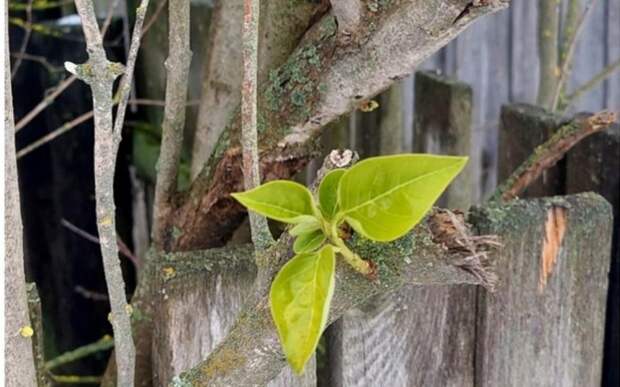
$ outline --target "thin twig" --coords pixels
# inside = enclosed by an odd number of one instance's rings
[[[139,6],[136,10],[136,19],[133,31],[132,41],[128,52],[125,73],[122,79],[117,93],[119,96],[119,105],[117,109],[115,122],[114,125],[114,132],[119,133],[122,131],[126,109],[129,98],[138,51],[139,50],[143,24],[149,3],[149,0],[142,0]]]
[[[619,59],[607,66],[597,74],[591,79],[576,89],[573,93],[566,97],[565,103],[562,110],[565,110],[573,103],[577,101],[580,97],[594,88],[610,76],[616,71],[620,69],[620,59]]]
[[[498,188],[493,196],[492,200],[496,200],[509,201],[517,197],[522,192],[546,170],[556,164],[569,150],[583,139],[590,135],[603,130],[607,128],[616,121],[616,114],[608,112],[601,112],[584,117],[579,117],[559,128],[550,139],[535,149],[533,154],[511,174],[509,178]]]
[[[95,235],[91,234],[75,225],[67,220],[63,218],[61,221],[61,225],[83,238],[91,242],[98,244],[100,243],[99,239]],[[136,268],[139,267],[139,263],[138,259],[131,251],[117,234],[117,243],[120,253],[122,254],[132,262]]]
[[[25,30],[23,39],[18,52],[20,54],[25,54],[28,44],[30,40],[32,30],[29,28],[25,29]],[[28,0],[25,10],[26,14],[26,23],[29,27],[32,22],[32,12],[33,0]],[[22,57],[18,57],[16,61],[12,70],[11,77],[13,80],[22,62]]]
[[[75,294],[76,293],[82,296],[83,298],[92,300],[97,301],[102,301],[109,302],[109,297],[105,294],[86,289],[82,286],[78,285],[74,287]]]
[[[572,35],[572,39],[563,50],[564,51],[561,60],[559,76],[555,88],[552,101],[550,106],[552,111],[556,111],[558,109],[558,105],[560,101],[561,94],[570,73],[570,67],[572,63],[572,59],[576,48],[579,36],[591,11],[594,7],[596,3],[596,0],[592,0],[587,5],[577,23]]]
[[[93,118],[93,112],[92,110],[65,123],[56,129],[21,149],[17,153],[17,158],[19,159],[35,150],[45,144],[68,132],[81,124]],[[165,107],[165,102],[161,101],[146,99],[136,99],[134,100],[130,100],[130,103],[147,106]],[[198,105],[199,101],[195,100],[191,100],[186,103],[186,106],[194,106]]]
[[[103,45],[103,39],[97,23],[93,2],[89,0],[75,0],[76,8],[80,16],[87,47],[88,59],[87,63],[78,66],[67,62],[64,67],[88,84],[92,90],[95,128],[94,165],[97,224],[105,277],[111,306],[111,321],[114,334],[115,354],[117,369],[117,385],[130,387],[134,386],[135,364],[135,348],[131,330],[130,312],[125,292],[125,285],[118,255],[117,238],[115,224],[114,177],[116,158],[121,138],[121,131],[114,131],[112,115],[113,102],[113,85],[115,80],[123,71],[122,65],[108,61]]]
[[[77,80],[77,76],[72,75],[61,82],[59,85],[28,113],[16,123],[15,128],[16,132],[17,132],[24,127],[46,108],[63,92]],[[102,36],[104,36],[109,28],[113,16],[113,12],[117,5],[119,4],[120,0],[116,0],[111,3],[101,31]]]
[[[257,142],[257,97],[258,37],[260,0],[244,0],[244,16],[242,30],[242,40],[243,76],[241,102],[242,150],[244,187],[247,191],[260,185],[260,169]],[[249,212],[252,242],[257,250],[263,250],[274,242],[269,230],[266,218],[253,212]],[[257,258],[262,255],[256,254]]]
[[[143,37],[146,33],[152,26],[158,18],[165,7],[166,3],[167,4],[168,0],[164,0],[159,3],[152,16],[144,25],[142,33]]]
[[[165,63],[167,77],[164,116],[162,124],[162,139],[156,180],[153,221],[153,241],[159,249],[167,250],[172,237],[172,231],[169,226],[171,213],[174,207],[173,198],[176,192],[178,169],[181,153],[185,120],[185,102],[187,97],[189,73],[192,54],[190,47],[190,0],[185,0],[169,1],[169,38],[169,55]]]
[[[113,338],[106,334],[102,338],[95,342],[64,353],[46,362],[44,367],[48,370],[51,370],[62,365],[70,363],[95,353],[113,348],[114,344]]]
[[[65,123],[61,126],[18,151],[17,156],[18,159],[28,154],[41,146],[65,133],[83,123],[93,118],[93,111],[91,111],[81,115],[72,120]]]
[[[70,86],[72,85],[77,78],[74,74],[64,80],[49,94],[21,119],[15,124],[16,131],[18,131],[24,127],[29,123],[44,110],[55,101],[56,98]],[[104,22],[101,33],[104,37],[109,28],[113,15],[113,11],[121,0],[115,0],[110,6],[106,19]],[[158,14],[156,13],[146,24],[142,31],[140,38],[142,38],[154,22]]]
[[[50,73],[63,72],[64,68],[60,66],[56,66],[52,64],[43,56],[33,55],[26,53],[11,53],[11,57],[18,59],[30,61],[38,63],[45,67]]]
[[[95,376],[87,375],[89,376],[75,375],[57,375],[50,372],[50,376],[55,383],[60,384],[100,384],[102,378],[99,376]]]

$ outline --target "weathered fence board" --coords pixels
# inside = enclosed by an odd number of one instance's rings
[[[473,385],[473,354],[475,331],[475,287],[471,286],[437,287],[407,287],[392,295],[373,298],[365,307],[349,312],[330,329],[329,338],[330,381],[332,386],[370,386],[380,381],[391,386],[462,386]],[[416,75],[414,151],[444,154],[470,154],[471,116],[471,89],[465,84],[454,82],[430,73]],[[440,201],[442,205],[466,209],[471,202],[471,170],[466,170],[457,184],[449,188]],[[380,146],[382,153],[400,152],[401,145],[391,140],[390,147]],[[392,121],[383,116],[378,128],[382,135],[388,134],[389,125],[383,123]],[[376,148],[375,144],[367,152],[371,154]],[[387,104],[388,110],[395,105]]]
[[[561,123],[561,118],[537,106],[525,104],[513,104],[503,106],[500,119],[499,152],[500,158],[498,162],[498,181],[503,181],[522,163],[530,156],[535,148],[547,140]],[[536,197],[558,195],[564,193],[563,171],[560,165],[546,170],[542,177],[532,184],[521,196],[526,197]]]
[[[595,194],[583,194],[574,196],[558,197],[524,201],[517,200],[507,207],[487,208],[471,216],[483,233],[496,233],[502,235],[504,246],[496,269],[501,281],[495,293],[480,292],[478,297],[478,318],[476,363],[476,386],[598,386],[601,380],[604,322],[612,222],[611,206],[603,198]],[[475,220],[481,217],[494,220],[490,225]]]
[[[620,385],[620,340],[620,126],[616,125],[604,132],[595,134],[576,146],[567,156],[567,171],[566,188],[568,193],[575,193],[589,191],[597,192],[607,199],[614,207],[614,229],[610,278],[610,286],[608,294],[607,306],[606,341],[604,363],[603,385],[612,387]]]
[[[160,274],[164,283],[162,290],[161,302],[157,307],[153,345],[155,378],[155,385],[167,386],[173,377],[197,364],[206,357],[226,335],[232,326],[245,300],[252,288],[255,274],[250,263],[253,257],[247,255],[247,251],[241,249],[239,254],[222,258],[207,256],[185,264],[185,270],[175,261],[175,269],[163,266]],[[304,376],[296,377],[288,367],[274,380],[268,386],[272,387],[305,386],[316,386],[315,364],[313,359],[306,367]]]

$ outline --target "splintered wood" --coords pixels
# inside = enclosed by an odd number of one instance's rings
[[[545,232],[540,260],[540,275],[538,288],[539,292],[543,292],[547,284],[549,276],[550,276],[556,263],[560,250],[566,229],[566,209],[561,207],[553,206],[548,211],[545,226]]]

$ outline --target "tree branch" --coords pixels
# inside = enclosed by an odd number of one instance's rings
[[[288,177],[305,165],[314,149],[314,141],[321,127],[357,106],[360,100],[371,97],[411,72],[413,68],[445,44],[480,16],[505,7],[508,2],[496,1],[473,7],[460,18],[465,6],[460,0],[434,0],[426,2],[393,2],[365,14],[364,29],[358,33],[361,44],[342,45],[338,42],[334,16],[328,13],[308,31],[302,41],[286,63],[270,75],[270,80],[263,84],[259,96],[258,126],[266,129],[259,133],[262,173],[265,179]],[[179,232],[174,244],[175,250],[187,250],[221,245],[244,216],[244,210],[231,199],[228,193],[241,190],[240,147],[240,117],[236,116],[220,138],[211,159],[193,183],[185,201],[175,214],[175,225]]]
[[[538,91],[537,104],[549,109],[551,108],[554,100],[554,92],[559,82],[560,71],[558,58],[559,44],[559,38],[558,33],[560,14],[559,7],[560,1],[550,0],[550,1],[538,1],[538,50],[540,61],[540,75]]]
[[[114,126],[114,131],[120,133],[122,130],[124,123],[124,119],[129,98],[133,77],[133,75],[141,40],[143,25],[148,7],[149,3],[149,0],[142,0],[136,11],[136,18],[134,26],[132,38],[127,58],[125,73],[118,88],[117,93],[119,104],[117,108]]]
[[[260,185],[261,180],[259,166],[259,159],[257,143],[257,87],[258,65],[258,40],[259,0],[244,0],[244,8],[242,34],[243,48],[242,52],[243,64],[243,76],[241,100],[242,153],[244,186],[245,190],[250,190]],[[252,240],[257,250],[264,250],[273,240],[265,217],[253,212],[249,214]],[[261,262],[257,261],[257,266],[261,268],[267,265],[269,261]],[[257,259],[262,255],[256,255]]]
[[[18,121],[15,127],[17,132],[27,125],[30,122],[40,113],[53,103],[55,99],[78,79],[74,74],[63,81],[48,95],[29,112],[22,118]],[[110,5],[106,19],[101,30],[102,37],[103,35],[104,37],[111,24],[114,9],[118,6],[120,0],[114,0]]]
[[[15,152],[15,134],[9,53],[8,22],[4,37],[5,48],[4,88],[5,92],[4,100],[5,112],[4,124],[5,128],[4,150],[5,154],[5,239],[6,243],[5,260],[5,298],[4,302],[5,314],[5,325],[4,329],[5,341],[5,382],[9,385],[28,387],[36,385],[36,371],[31,338],[33,333],[28,312],[27,296],[24,267],[23,246],[23,228],[21,216],[17,166]],[[8,20],[8,10],[6,6],[4,11],[6,20]]]
[[[474,236],[461,217],[444,210],[436,210],[405,237],[390,243],[373,243],[354,234],[347,242],[353,250],[365,257],[371,257],[378,265],[378,280],[373,282],[361,276],[348,265],[339,261],[336,274],[337,280],[329,319],[332,323],[346,311],[362,304],[371,296],[392,292],[407,284],[425,285],[466,283],[477,284],[492,288],[496,280],[491,270],[492,261],[488,253],[497,246],[496,238],[487,236]],[[268,286],[259,291],[256,301],[245,308],[227,337],[205,360],[176,380],[196,386],[248,385],[265,385],[276,376],[286,364],[269,311]],[[230,266],[253,265],[248,258],[253,250],[250,246],[219,249],[213,249],[203,252],[174,254],[162,262],[162,267],[173,268],[177,274],[163,285],[167,295],[173,295],[175,286],[190,281],[189,277],[198,275],[205,271],[215,271]],[[285,233],[277,243],[263,253],[277,258],[277,266],[272,268],[272,276],[292,255],[291,246],[292,238]]]
[[[579,87],[571,94],[566,98],[562,111],[569,107],[572,103],[576,102],[580,97],[594,88],[610,76],[616,71],[620,68],[620,58],[607,66],[603,69],[591,79]]]
[[[559,74],[555,88],[550,108],[551,111],[556,111],[559,106],[562,93],[566,85],[567,80],[571,70],[572,60],[577,44],[579,36],[591,11],[596,4],[596,0],[591,0],[587,5],[580,17],[577,20],[575,15],[578,8],[578,1],[573,0],[570,4],[567,19],[568,28],[573,29],[564,32],[566,38],[562,45],[560,55],[560,67]]]
[[[187,96],[189,72],[192,54],[190,47],[190,0],[179,0],[177,1],[169,1],[169,38],[169,55],[165,63],[167,72],[166,97],[166,103],[162,125],[162,137],[156,182],[153,221],[153,240],[156,247],[162,250],[168,250],[172,236],[171,219],[170,215],[173,208],[173,197],[176,192],[178,169],[182,147],[186,108],[185,104]]]
[[[543,171],[555,165],[564,155],[568,151],[580,141],[588,136],[605,129],[615,122],[617,117],[614,113],[602,112],[584,117],[579,117],[559,128],[552,137],[543,144],[537,147],[532,155],[524,163],[520,165],[504,183],[498,187],[491,200],[509,201],[514,199],[534,181],[541,175]]]
[[[92,1],[88,0],[75,0],[76,7],[82,21],[82,26],[86,40],[89,59],[85,64],[77,65],[67,62],[64,67],[90,86],[93,97],[95,132],[94,164],[97,223],[104,269],[111,309],[111,319],[114,335],[116,362],[118,366],[117,382],[119,386],[133,386],[135,367],[135,351],[123,278],[118,253],[115,224],[114,185],[114,174],[116,158],[121,138],[121,130],[114,131],[112,118],[113,100],[113,82],[123,71],[123,66],[117,63],[109,62],[106,56]]]

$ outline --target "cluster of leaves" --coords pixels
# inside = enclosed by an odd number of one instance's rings
[[[465,157],[410,154],[370,158],[362,161],[348,169],[331,170],[321,181],[318,191],[318,203],[306,187],[291,181],[273,181],[246,192],[232,194],[235,198],[248,209],[272,219],[293,225],[289,233],[296,238],[293,248],[296,255],[285,264],[272,283],[270,294],[271,311],[285,355],[294,370],[300,374],[314,352],[327,321],[330,304],[334,289],[336,253],[362,274],[370,274],[371,266],[347,247],[337,231],[344,221],[365,238],[380,242],[392,241],[406,234],[422,219],[451,181],[457,176],[467,161]]]

